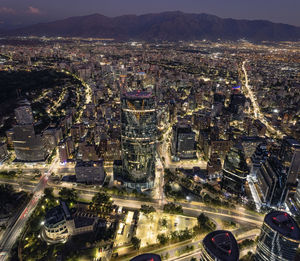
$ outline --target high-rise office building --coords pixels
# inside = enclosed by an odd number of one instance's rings
[[[265,216],[264,222],[261,229],[261,233],[259,237],[255,257],[255,261],[293,261],[295,257],[298,246],[300,242],[300,230],[297,224],[293,218],[288,214],[284,212],[278,211],[272,211]]]
[[[229,108],[230,112],[234,114],[239,114],[243,111],[246,100],[246,98],[244,94],[238,93],[233,93],[232,95],[231,93]]]
[[[15,109],[16,117],[17,121],[17,125],[13,126],[12,137],[13,141],[13,145],[16,155],[16,159],[20,161],[29,162],[33,162],[44,161],[48,154],[46,143],[44,137],[40,134],[36,134],[33,123],[33,118],[31,109],[30,104],[27,100],[23,100],[19,102],[19,107]]]
[[[218,230],[212,232],[205,236],[202,242],[202,251],[200,255],[200,261],[235,261],[239,260],[239,250],[237,242],[235,238],[231,232],[223,230]]]
[[[172,144],[171,148],[172,154],[180,159],[191,159],[196,158],[196,152],[195,135],[190,126],[186,124],[182,124],[178,123],[177,125],[173,126],[173,135]]]
[[[155,172],[155,162],[156,144],[157,128],[156,105],[155,96],[150,92],[135,90],[135,91],[124,93],[121,101],[122,105],[121,118],[121,133],[123,170],[122,175],[123,182],[126,187],[141,190],[152,188],[154,184]]]
[[[15,125],[13,128],[13,144],[16,155],[17,160],[27,162],[33,162],[44,161],[48,155],[43,137],[39,134],[35,134],[34,126],[29,124],[30,125]]]
[[[27,99],[23,99],[18,102],[18,106],[15,110],[15,113],[17,124],[21,125],[32,124],[33,124],[34,120],[31,107],[29,102]]]
[[[261,201],[267,205],[280,207],[284,203],[286,195],[286,171],[284,167],[278,159],[274,155],[265,161],[257,172],[257,176],[258,184],[260,189]]]
[[[222,189],[226,189],[228,192],[239,195],[244,194],[245,192],[244,186],[246,181],[247,175],[249,174],[249,170],[246,162],[242,148],[241,148],[237,145],[232,148],[231,149],[226,156],[224,163],[223,170],[223,176],[221,185]]]
[[[290,137],[285,137],[282,142],[282,143],[280,151],[280,157],[284,165],[288,168],[287,179],[287,188],[290,192],[294,193],[296,189],[297,183],[297,179],[300,175],[300,143],[294,139]]]

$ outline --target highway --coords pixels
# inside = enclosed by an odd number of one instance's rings
[[[31,215],[38,204],[39,200],[43,195],[44,190],[47,185],[47,181],[56,164],[58,164],[58,156],[50,166],[47,172],[42,175],[39,182],[34,189],[32,198],[21,213],[14,224],[10,227],[7,228],[0,242],[0,261],[4,261],[8,259],[11,250],[17,239],[20,235]]]
[[[176,261],[180,260],[185,261],[190,261],[192,257],[194,257],[198,260],[200,257],[201,250],[200,246],[205,235],[203,234],[194,239],[191,239],[173,244],[160,247],[160,248],[155,250],[154,253],[156,253],[160,255],[161,256],[165,256],[168,254],[169,258],[165,260],[172,261]],[[236,237],[238,242],[239,242],[245,239],[254,239],[259,235],[260,231],[259,229],[249,229],[247,233],[248,233],[248,235],[240,238]],[[194,250],[190,252],[178,256],[178,252],[188,246],[190,247],[193,246]],[[238,228],[236,229],[231,231],[232,233],[236,235],[244,233],[245,228]],[[124,261],[129,261],[131,257],[122,259]],[[248,253],[246,252],[242,253],[240,253],[240,257]]]
[[[178,205],[179,203],[182,207],[185,215],[196,217],[198,217],[200,213],[204,213],[208,216],[212,218],[220,218],[226,220],[234,221],[242,224],[251,225],[257,227],[261,226],[263,222],[263,217],[258,215],[248,213],[245,209],[237,210],[210,207],[205,205],[205,204],[194,202],[187,203],[177,202]],[[142,200],[136,199],[123,198],[112,196],[112,199],[116,205],[129,208],[136,209],[140,209],[141,205],[146,204],[154,207],[158,210],[162,210],[162,206],[157,202],[146,202]],[[81,191],[79,197],[86,201],[90,201],[96,192],[88,193],[85,191]],[[166,202],[171,202],[170,200]]]

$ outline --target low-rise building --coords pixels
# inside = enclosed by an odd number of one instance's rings
[[[95,230],[96,225],[99,221],[97,217],[93,215],[88,215],[85,211],[83,215],[83,213],[76,211],[71,213],[66,203],[62,201],[59,206],[57,206],[49,210],[46,214],[41,233],[43,239],[49,243],[53,243],[64,242],[71,236],[92,232]]]
[[[105,177],[105,174],[103,166],[103,161],[101,160],[99,161],[89,161],[83,162],[85,161],[79,161],[76,163],[75,170],[76,178],[77,182],[91,184],[100,184],[104,181]]]

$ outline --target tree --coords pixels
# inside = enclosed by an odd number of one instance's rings
[[[253,256],[253,254],[250,250],[249,252],[239,260],[244,261],[253,261],[254,254]]]
[[[144,214],[147,215],[151,213],[156,212],[156,210],[153,206],[145,205],[141,205],[140,211]]]
[[[192,257],[190,261],[196,261],[198,260],[194,257]]]
[[[133,238],[132,236],[131,243],[132,243],[134,248],[137,250],[141,247],[140,246],[141,240],[138,238],[134,236]]]
[[[106,192],[99,192],[92,198],[92,202],[90,204],[90,208],[98,212],[111,212],[113,204],[113,202],[110,197]]]
[[[59,193],[60,198],[65,201],[69,203],[73,202],[77,202],[78,196],[78,194],[76,190],[74,189],[62,188]]]
[[[249,201],[246,205],[246,208],[249,210],[256,211],[256,206],[254,202],[253,201]]]
[[[44,193],[44,194],[46,198],[50,198],[54,197],[53,194],[53,188],[45,188]]]
[[[182,206],[181,205],[177,205],[173,203],[168,203],[164,205],[163,210],[164,212],[172,214],[182,214],[183,212]]]
[[[194,227],[194,231],[197,233],[204,233],[209,232],[215,230],[216,226],[215,223],[210,220],[205,214],[201,213],[198,217],[197,219],[198,221],[198,225]]]
[[[164,217],[161,221],[161,226],[166,228],[167,226],[167,221]]]
[[[200,226],[204,226],[208,223],[209,219],[205,214],[202,213],[198,216],[197,221],[198,219],[198,225]]]
[[[161,245],[163,245],[168,244],[166,243],[170,240],[169,239],[165,234],[159,234],[157,237],[157,239]]]
[[[242,241],[239,245],[239,249],[249,248],[250,247],[254,245],[255,243],[255,241],[250,239],[246,239]]]
[[[99,192],[92,198],[92,202],[95,204],[102,205],[112,204],[112,202],[110,196],[105,192]]]

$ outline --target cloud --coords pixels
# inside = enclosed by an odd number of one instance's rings
[[[14,9],[7,7],[1,7],[0,5],[0,14],[16,14],[16,11]]]
[[[38,8],[31,6],[29,6],[27,12],[27,13],[37,15],[41,14],[41,12]]]

